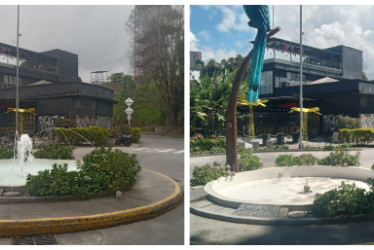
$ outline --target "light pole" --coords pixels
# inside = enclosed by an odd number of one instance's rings
[[[302,70],[302,53],[303,55],[302,48],[302,34],[303,36],[302,27],[302,5],[300,5],[300,95],[299,99],[300,113],[300,124],[299,149],[302,149],[303,147],[302,141],[303,137],[303,114],[303,93]]]
[[[17,40],[16,59],[16,93],[15,104],[16,108],[15,117],[15,139],[14,137],[15,143],[14,142],[15,147],[14,150],[15,150],[17,146],[18,134],[19,118],[18,120],[19,108],[19,39],[20,35],[19,31],[20,13],[20,7],[18,4],[17,9]],[[16,158],[16,153],[15,156]]]
[[[131,123],[131,114],[132,114],[134,110],[130,107],[133,103],[134,102],[130,97],[126,99],[125,104],[128,106],[126,110],[125,111],[125,112],[127,115],[128,124],[130,125]]]

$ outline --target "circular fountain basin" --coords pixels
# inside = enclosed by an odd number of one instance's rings
[[[57,163],[58,164],[68,163],[68,171],[72,171],[77,170],[76,161],[72,160],[53,160],[39,159],[35,160],[31,163],[25,163],[22,165],[19,164],[17,160],[12,159],[10,160],[0,160],[0,186],[10,186],[12,187],[25,186],[26,182],[26,178],[28,174],[35,175],[40,171],[48,169],[52,169],[53,164]]]
[[[374,172],[369,169],[354,167],[340,167],[312,166],[310,167],[297,167],[267,168],[253,171],[249,171],[237,173],[235,176],[223,177],[215,181],[208,183],[205,187],[205,191],[209,194],[209,198],[223,205],[235,208],[244,203],[285,206],[292,208],[308,207],[312,205],[317,193],[321,194],[336,187],[340,186],[342,181],[348,184],[355,183],[359,188],[363,188],[369,190],[369,186],[366,183],[367,178],[374,177]],[[310,186],[310,192],[305,192],[304,187],[306,184]]]

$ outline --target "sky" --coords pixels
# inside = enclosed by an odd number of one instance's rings
[[[321,6],[305,5],[302,10],[303,12],[303,44],[323,49],[334,46],[343,45],[363,51],[363,69],[370,80],[374,79],[374,58],[374,6],[329,6],[325,5]],[[202,51],[204,61],[213,58],[217,61],[234,57],[238,54],[243,56],[247,55],[252,46],[249,42],[254,40],[257,31],[247,25],[249,20],[245,14],[241,5],[232,6],[228,5],[220,6],[216,5],[202,6],[193,5],[190,9],[190,49],[193,51]],[[299,5],[275,5],[274,10],[274,26],[281,26],[281,30],[275,37],[284,39],[299,43],[300,37],[299,33],[300,27],[300,9]],[[272,4],[269,10],[273,10]]]
[[[108,76],[112,73],[122,72],[126,74],[132,74],[132,70],[130,66],[131,50],[130,52],[131,38],[127,30],[126,24],[134,6],[88,6],[70,5],[58,6],[36,5],[32,6],[20,5],[20,47],[31,51],[40,52],[51,50],[56,48],[74,53],[78,55],[79,67],[79,75],[83,82],[91,82],[91,76],[90,72],[97,71],[109,71]],[[16,46],[17,8],[15,5],[0,5],[0,42],[11,45]]]

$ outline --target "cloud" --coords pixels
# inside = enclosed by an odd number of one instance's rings
[[[241,31],[247,31],[250,29],[247,23],[249,21],[244,12],[241,6],[235,6],[231,7],[227,6],[217,6],[217,9],[221,11],[222,15],[223,16],[221,21],[216,27],[218,31],[223,32],[230,32],[230,30]]]
[[[199,41],[194,34],[190,31],[190,50],[193,51],[199,51],[198,45]]]
[[[210,35],[209,31],[205,30],[204,30],[200,32],[199,31],[199,36],[204,38],[205,40],[209,41],[210,39]]]
[[[119,72],[131,73],[130,60],[131,56],[130,45],[133,42],[126,29],[126,23],[134,6],[80,6],[76,5],[46,6],[40,5],[30,6],[20,6],[20,32],[22,35],[20,39],[20,47],[26,49],[38,52],[41,52],[57,48],[78,54],[79,66],[79,76],[86,82],[90,82],[90,72],[98,70],[107,70],[111,73]],[[0,6],[0,22],[8,24],[1,26],[1,42],[8,44],[15,45],[16,35],[16,6]]]
[[[205,46],[201,48],[202,53],[203,61],[208,61],[209,59],[213,59],[217,62],[221,62],[222,59],[227,59],[231,57],[236,57],[237,53],[236,51],[232,49],[228,51],[229,50],[221,49],[215,50],[210,47]]]

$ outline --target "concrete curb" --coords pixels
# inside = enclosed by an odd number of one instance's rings
[[[312,225],[318,225],[337,224],[353,222],[361,221],[366,220],[374,220],[374,214],[358,215],[349,216],[333,217],[328,217],[318,218],[314,217],[304,218],[290,218],[278,219],[260,218],[245,216],[241,216],[231,215],[231,216],[220,214],[216,212],[210,212],[204,211],[191,204],[190,207],[190,213],[203,217],[211,219],[216,220],[233,223],[247,224],[260,225],[285,226]]]
[[[65,233],[91,229],[95,229],[144,220],[155,217],[172,209],[182,202],[183,198],[183,194],[179,185],[174,180],[167,176],[154,171],[143,169],[143,170],[155,173],[165,178],[174,184],[174,192],[170,195],[158,201],[142,206],[130,209],[107,213],[85,216],[63,217],[51,218],[27,219],[17,220],[0,220],[0,237],[6,237],[24,235],[35,235],[57,233]]]

